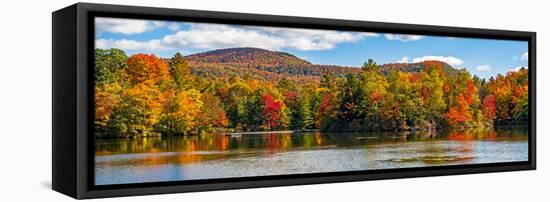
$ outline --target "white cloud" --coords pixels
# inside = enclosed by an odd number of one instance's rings
[[[523,68],[529,69],[528,68],[527,66],[517,66],[517,67],[510,69],[510,71],[515,72],[519,71],[522,67]]]
[[[140,50],[153,51],[158,51],[170,49],[166,46],[159,40],[141,41],[129,40],[125,39],[119,40],[103,39],[99,39],[95,41],[95,48],[106,49],[112,48],[116,48],[128,51]]]
[[[414,63],[432,60],[440,61],[448,63],[450,65],[455,66],[464,64],[464,61],[458,58],[451,56],[425,56],[421,57],[418,57],[413,59],[412,62]]]
[[[284,42],[282,39],[263,34],[257,31],[234,28],[226,25],[216,25],[198,24],[192,26],[190,30],[180,31],[174,34],[163,37],[162,42],[171,46],[182,47],[191,47],[196,48],[211,49],[235,47],[255,47],[269,49],[280,49]]]
[[[312,50],[326,50],[333,49],[337,44],[342,43],[356,42],[364,39],[368,37],[374,37],[379,35],[372,33],[346,32],[306,29],[284,28],[259,27],[247,26],[237,26],[214,24],[206,24],[191,24],[190,29],[186,30],[182,30],[172,34],[167,35],[159,39],[155,39],[148,41],[134,41],[131,43],[127,40],[124,42],[121,40],[105,43],[106,39],[102,42],[105,45],[115,44],[124,45],[131,45],[131,47],[137,47],[141,46],[149,48],[156,47],[165,49],[170,48],[174,49],[179,48],[190,48],[215,49],[237,47],[253,47],[271,50],[278,50],[285,48],[307,51]],[[126,49],[122,47],[118,48]]]
[[[205,48],[211,48],[213,49],[235,47],[254,47],[272,50],[278,50],[284,48],[288,48],[307,51],[310,50],[328,50],[334,48],[336,44],[341,43],[358,41],[369,36],[373,36],[364,33],[342,32],[318,30],[279,28],[240,26],[236,26],[209,24],[193,24],[190,30],[180,31],[173,35],[164,36],[163,41],[167,44],[173,44],[184,47]]]
[[[167,23],[161,21],[143,20],[135,19],[131,19],[109,18],[101,17],[95,19],[95,28],[97,33],[108,32],[126,34],[126,35],[137,34],[153,30],[167,25]]]
[[[178,31],[180,28],[180,24],[175,22],[171,22],[173,23],[168,24],[167,28],[173,31]]]
[[[401,58],[401,59],[395,62],[399,63],[409,63],[409,57],[405,56]]]
[[[529,59],[528,54],[528,52],[525,52],[525,53],[521,55],[520,60],[528,61],[527,60]]]
[[[491,65],[480,65],[476,67],[476,71],[480,72],[484,72],[491,71],[492,69]]]
[[[420,35],[416,35],[398,34],[384,34],[385,38],[389,40],[396,40],[405,42],[412,41],[416,41],[421,39],[425,37]]]

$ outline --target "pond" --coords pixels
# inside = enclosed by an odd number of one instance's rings
[[[233,135],[221,135],[211,134],[195,136],[130,139],[104,139],[96,140],[95,151],[95,185],[101,185],[190,180],[308,173],[387,169],[464,164],[528,161],[528,133],[526,128],[516,128],[514,129],[493,129],[457,131],[421,132],[374,132],[352,133],[327,133],[315,132],[293,133],[289,132]]]

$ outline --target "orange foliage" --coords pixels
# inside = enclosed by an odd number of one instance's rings
[[[380,101],[383,97],[383,96],[380,92],[374,91],[376,92],[372,92],[370,96],[370,101],[372,102],[376,102]]]
[[[227,127],[229,123],[225,112],[221,105],[219,98],[207,92],[200,97],[203,103],[201,109],[201,113],[197,115],[197,119],[199,124],[206,126],[221,127]]]
[[[323,123],[322,122],[329,118],[332,118],[336,116],[335,106],[333,102],[334,100],[334,96],[329,93],[325,95],[324,96],[321,102],[317,111],[316,117],[317,117],[316,125],[319,126]]]
[[[113,112],[114,108],[120,103],[120,99],[119,94],[122,89],[119,84],[113,83],[115,84],[105,84],[100,88],[95,86],[95,94],[94,98],[96,107],[95,108],[95,120],[105,124],[109,121],[110,117]]]
[[[157,84],[171,80],[168,64],[154,55],[141,54],[132,55],[128,60],[126,72],[130,77],[134,83],[144,82],[146,80],[150,80]]]
[[[421,78],[419,73],[409,73],[409,82],[413,83],[417,83],[419,80]]]
[[[429,69],[437,69],[439,72],[442,78],[445,78],[446,76],[446,74],[443,69],[442,64],[440,61],[433,61],[429,60],[431,61],[425,61],[423,62],[425,67],[424,69],[425,71],[429,71]]]
[[[475,100],[474,99],[475,97],[473,96],[477,96],[476,88],[472,80],[468,80],[467,83],[466,89],[465,98],[469,106],[473,104]]]
[[[472,115],[469,109],[469,105],[467,100],[464,95],[461,93],[457,96],[456,101],[456,106],[451,107],[446,115],[447,120],[448,120],[451,125],[455,125],[468,121],[472,120]]]

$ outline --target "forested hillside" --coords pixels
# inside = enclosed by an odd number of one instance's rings
[[[316,65],[289,54],[252,48],[233,48],[213,51],[186,56],[177,54],[170,58],[162,59],[154,55],[144,54],[126,55],[123,51],[116,49],[103,50],[97,49],[95,53],[95,117],[96,137],[134,137],[164,135],[182,135],[238,131],[254,131],[319,129],[325,131],[421,130],[450,127],[455,128],[488,127],[507,124],[525,124],[528,119],[528,69],[523,69],[486,80],[473,76],[465,70],[457,70],[445,63],[437,61],[427,61],[422,63],[378,65],[370,59],[361,67],[345,67],[329,65]]]

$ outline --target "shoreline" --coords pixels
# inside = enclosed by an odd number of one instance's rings
[[[265,134],[296,134],[310,132],[333,133],[350,133],[373,132],[409,132],[434,131],[444,131],[450,128],[437,128],[432,130],[426,129],[421,129],[411,130],[413,129],[405,130],[383,130],[361,131],[322,131],[319,129],[293,130],[267,131],[261,131],[227,132],[221,132],[209,134],[208,135],[236,136],[246,135]],[[176,137],[182,137],[187,136],[185,135],[164,135],[154,135],[156,136],[134,137],[99,137],[95,137],[95,140],[121,139],[132,139],[143,138]],[[495,125],[492,127],[480,127],[476,129],[505,129],[524,128],[528,128],[530,125],[517,124],[512,125]],[[470,130],[474,130],[477,128],[454,128],[454,130],[461,131]],[[200,136],[200,134],[187,135],[188,137]]]

